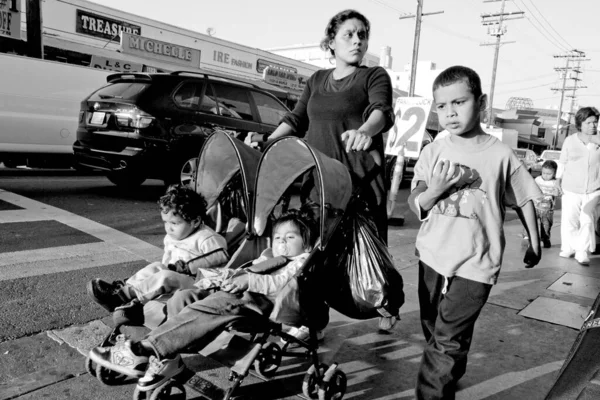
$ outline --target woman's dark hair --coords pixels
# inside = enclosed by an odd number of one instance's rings
[[[206,212],[207,204],[204,198],[189,187],[181,185],[172,185],[167,188],[166,194],[161,197],[158,202],[162,212],[167,213],[173,211],[173,215],[177,215],[187,222],[191,222],[199,219],[202,224],[206,219]]]
[[[336,56],[334,50],[330,48],[329,44],[335,37],[340,27],[346,20],[353,19],[358,19],[364,24],[366,32],[366,38],[368,41],[370,34],[370,24],[368,19],[361,13],[355,10],[348,9],[338,13],[331,18],[325,30],[325,37],[321,41],[320,46],[322,50],[330,52],[332,56]]]
[[[452,66],[441,72],[436,78],[433,83],[432,92],[442,86],[447,86],[462,81],[466,82],[477,101],[482,96],[482,89],[480,77],[475,71],[467,67],[461,66]]]
[[[583,122],[587,120],[589,117],[593,117],[600,118],[600,114],[597,108],[593,107],[581,107],[577,112],[575,116],[575,123],[577,130],[581,130],[581,126]]]
[[[302,210],[291,209],[283,213],[273,224],[273,232],[275,232],[276,228],[281,225],[288,222],[294,224],[298,229],[302,238],[304,247],[314,246],[317,236],[317,224],[313,215],[310,211],[302,209]]]
[[[542,165],[542,169],[551,169],[555,171],[557,171],[558,166],[556,162],[552,160],[546,160]]]

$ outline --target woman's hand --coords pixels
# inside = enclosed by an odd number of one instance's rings
[[[349,130],[341,134],[342,142],[345,142],[346,152],[350,152],[352,150],[356,151],[367,150],[369,149],[372,143],[372,138],[363,131],[359,130]]]

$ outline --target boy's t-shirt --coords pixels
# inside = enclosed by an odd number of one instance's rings
[[[535,180],[535,182],[538,186],[542,192],[542,196],[534,200],[535,208],[541,211],[550,211],[554,210],[556,198],[557,197],[562,195],[562,191],[556,179],[552,179],[547,181],[542,178],[542,176],[538,176]]]
[[[181,240],[176,240],[165,234],[164,243],[164,252],[162,260],[162,265],[174,264],[179,260],[186,262],[201,256],[213,253],[224,254],[220,257],[216,257],[213,262],[217,263],[209,267],[220,267],[224,263],[228,261],[227,251],[227,243],[225,238],[206,225],[202,225],[198,230],[189,236]],[[214,274],[210,271],[208,271],[210,276]],[[196,269],[191,273],[196,274]]]
[[[505,242],[503,227],[506,206],[513,207],[522,206],[541,195],[539,188],[510,147],[490,135],[486,135],[482,143],[470,145],[457,145],[452,140],[452,136],[436,141],[424,148],[415,167],[412,188],[421,180],[429,187],[433,169],[440,160],[444,159],[461,165],[462,177],[448,192],[441,196],[426,216],[421,215],[423,222],[417,237],[416,246],[421,260],[440,274],[447,277],[456,276],[488,284],[495,284],[501,267]]]

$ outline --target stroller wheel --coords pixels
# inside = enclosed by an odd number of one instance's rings
[[[140,391],[136,384],[136,387],[133,394],[133,400],[146,400],[150,399],[150,395],[152,394],[152,391]]]
[[[96,378],[102,383],[110,386],[115,385],[121,382],[126,376],[114,371],[99,365],[96,366],[95,374]]]
[[[328,368],[326,364],[322,363],[319,366],[319,370],[316,369],[315,365],[311,365],[305,374],[304,379],[302,385],[302,391],[305,396],[311,399],[318,399],[318,395],[319,389],[322,384],[325,372]]]
[[[85,363],[85,368],[88,373],[93,377],[96,377],[96,366],[92,359],[89,357],[87,357]]]
[[[318,394],[319,400],[341,400],[346,392],[347,384],[347,378],[344,372],[338,369],[335,369],[332,374],[326,373],[323,383],[319,389]]]
[[[257,373],[262,377],[267,379],[274,376],[281,363],[282,355],[282,351],[279,345],[278,344],[271,342],[264,344],[257,358],[254,362],[254,365]]]

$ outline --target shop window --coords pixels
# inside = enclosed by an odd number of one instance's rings
[[[252,91],[252,95],[258,110],[262,123],[277,126],[284,115],[288,112],[281,104],[274,99],[262,93]]]
[[[546,128],[539,128],[538,131],[538,135],[536,135],[540,138],[545,138]]]
[[[202,84],[197,82],[185,82],[177,89],[174,95],[174,102],[180,107],[191,110],[200,110],[200,98],[201,94]]]
[[[214,83],[214,90],[219,102],[219,109],[220,115],[252,121],[253,119],[249,100],[248,89]]]

